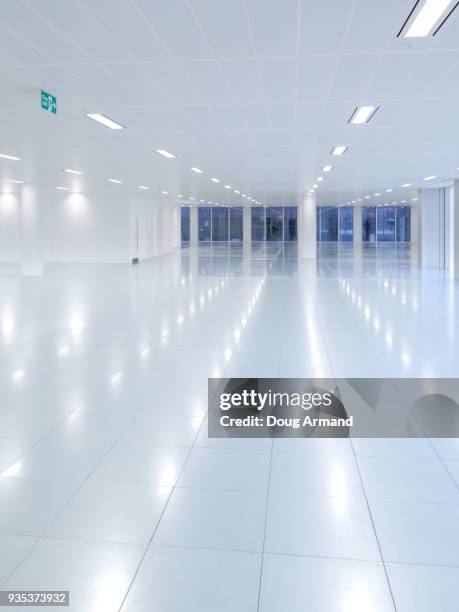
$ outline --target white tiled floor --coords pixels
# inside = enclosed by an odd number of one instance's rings
[[[52,265],[42,279],[22,279],[9,264],[0,266],[0,588],[71,589],[71,612],[304,612],[456,612],[459,607],[459,446],[458,440],[225,440],[207,438],[207,376],[459,377],[459,286],[440,272],[415,270],[415,253],[405,246],[358,249],[322,244],[317,263],[298,259],[294,244],[287,247],[255,245],[251,255],[234,245],[184,249],[136,266]]]

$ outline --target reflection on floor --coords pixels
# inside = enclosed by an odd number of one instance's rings
[[[276,440],[211,440],[206,433],[207,376],[441,377],[459,375],[459,285],[438,272],[419,272],[409,245],[382,245],[360,248],[349,245],[321,244],[317,262],[298,259],[295,245],[269,244],[246,249],[240,245],[185,248],[135,267],[119,265],[49,265],[42,279],[20,279],[14,266],[0,265],[0,583],[2,589],[69,589],[72,611],[82,612],[208,612],[395,612],[456,612],[459,595],[459,443],[455,440]]]

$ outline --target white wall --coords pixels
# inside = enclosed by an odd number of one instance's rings
[[[180,206],[166,202],[157,202],[146,196],[140,196],[131,197],[130,204],[130,229],[131,259],[137,257],[141,260],[161,255],[180,245]],[[137,230],[138,232],[138,248],[137,245]]]
[[[19,261],[20,255],[20,208],[19,197],[14,194],[2,194],[0,197],[0,262],[12,262]]]
[[[129,206],[124,195],[113,195],[105,193],[87,195],[83,194],[57,194],[46,197],[45,244],[45,262],[69,262],[80,263],[84,262],[105,263],[126,263],[130,261],[129,242]]]
[[[48,193],[41,194],[40,199],[45,217],[44,232],[45,262],[78,263],[130,263],[135,255],[135,243],[134,220],[139,218],[139,258],[144,259],[163,254],[180,245],[180,207],[166,202],[156,202],[150,198],[141,196],[129,199],[126,194],[93,193],[89,194],[69,194],[64,192]],[[15,262],[20,261],[21,248],[20,195],[4,194],[0,196],[0,262]]]

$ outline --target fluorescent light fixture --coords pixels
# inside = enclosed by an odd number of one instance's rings
[[[179,198],[183,198],[184,197],[183,194],[178,194],[177,197]]]
[[[394,189],[386,189],[386,193],[391,193],[393,190]]]
[[[64,172],[77,175],[82,175],[84,174],[80,171],[75,170],[66,168],[62,171]]]
[[[61,190],[66,190],[66,191],[70,188],[62,186],[57,186],[56,189]]]
[[[87,117],[113,130],[120,130],[126,127],[122,125],[103,114],[97,113],[86,113]]]
[[[122,184],[122,181],[121,180],[110,178],[112,179],[108,179],[108,183],[109,182],[117,184]]]
[[[434,179],[437,178],[435,175],[430,176],[424,177],[425,182],[426,181],[429,181]]]
[[[166,195],[168,195],[168,191],[163,190],[162,192],[161,190],[161,194]]]
[[[402,185],[402,188],[406,188],[411,186],[411,183],[406,183]]]
[[[150,188],[148,186],[140,185],[137,187],[142,190],[149,190]]]
[[[20,161],[22,159],[19,157],[6,154],[0,154],[0,158],[8,160],[16,161]]]
[[[190,170],[198,174],[200,174],[204,172],[199,168],[195,167],[191,167]]]
[[[323,172],[330,172],[333,168],[333,166],[331,165],[325,165],[322,169]]]
[[[407,19],[403,25],[398,35],[402,35],[408,38],[418,38],[436,34],[452,13],[458,4],[457,0],[418,0],[415,4]]]
[[[347,123],[349,123],[357,125],[361,125],[369,122],[376,112],[379,107],[375,106],[367,105],[369,106],[361,106],[357,107]]]
[[[376,197],[382,196],[381,195],[381,193],[377,192],[373,195]]]
[[[237,194],[240,194],[240,191],[239,190],[235,190],[236,195]]]
[[[9,180],[8,181],[8,182],[16,184],[24,184],[24,181],[21,180],[11,179]]]
[[[220,180],[217,178],[212,178],[212,180],[211,178],[212,182],[216,183],[220,183]]]
[[[233,188],[229,185],[225,185],[225,189],[231,189]]]
[[[343,155],[347,152],[348,148],[348,146],[342,145],[335,145],[332,149],[330,153],[333,155],[338,156]]]
[[[322,176],[318,176],[316,180],[319,182],[322,182],[324,179],[324,177]]]
[[[370,199],[370,197],[371,196],[367,195],[366,194],[365,199]]]
[[[317,189],[318,188],[318,184],[314,184],[313,187],[313,189]]]
[[[189,197],[189,200],[194,201],[195,199],[195,197]]]
[[[168,151],[163,149],[158,149],[160,150],[156,150],[157,153],[169,159],[174,159],[176,156]]]

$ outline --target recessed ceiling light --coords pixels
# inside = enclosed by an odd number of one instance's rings
[[[86,113],[87,117],[113,130],[120,130],[125,128],[125,126],[117,122],[103,114],[97,113]]]
[[[158,149],[160,150],[156,150],[156,152],[166,158],[171,159],[176,158],[176,156],[168,151],[163,149]]]
[[[183,198],[184,197],[183,194],[178,194],[177,197],[179,198]]]
[[[331,165],[325,165],[322,169],[323,172],[330,172],[333,168],[333,166]]]
[[[342,145],[337,145],[333,147],[330,153],[333,155],[338,156],[343,155],[347,152],[348,148],[348,146]]]
[[[406,188],[411,186],[411,183],[406,183],[402,185],[402,188]]]
[[[394,189],[386,189],[386,193],[391,193],[393,190]]]
[[[319,176],[315,179],[319,182],[321,182],[325,179],[324,178],[323,176]]]
[[[435,175],[430,176],[424,177],[425,182],[426,181],[429,181],[434,179],[437,178]]]
[[[313,187],[313,189],[317,189],[318,188],[318,184],[314,184]]]
[[[122,181],[117,179],[115,179],[111,178],[113,179],[108,179],[108,183],[109,182],[117,184],[122,184]]]
[[[412,198],[412,201],[418,201],[418,198]]]
[[[377,192],[373,195],[376,197],[382,196],[381,195],[381,193]]]
[[[162,193],[160,194],[167,195],[169,194],[169,192],[164,190],[160,192]]]
[[[195,167],[191,167],[190,170],[194,172],[200,174],[204,172],[199,168]]]
[[[57,186],[56,189],[63,190],[67,190],[70,188],[62,186]]]
[[[402,200],[401,203],[406,203],[407,201],[406,200]]]
[[[75,170],[66,168],[62,171],[64,172],[77,175],[82,175],[84,174],[80,171]]]
[[[359,125],[363,124],[368,123],[370,119],[374,116],[379,107],[370,105],[368,106],[361,106],[357,107],[348,122],[352,124]]]
[[[371,196],[367,195],[366,194],[365,199],[370,199],[370,197]]]
[[[16,161],[20,161],[22,159],[19,157],[6,154],[0,154],[0,158],[8,160]]]
[[[455,9],[458,4],[456,0],[424,0],[420,2],[418,0],[398,34],[408,38],[425,37],[429,35],[435,35]]]
[[[24,184],[24,181],[21,180],[11,179],[9,180],[8,181],[8,182],[16,184]]]
[[[139,184],[138,188],[144,190],[149,190],[150,188],[148,186],[140,185]]]
[[[225,189],[231,189],[233,188],[229,185],[225,185]]]
[[[215,183],[220,183],[220,180],[217,178],[212,178],[211,180]]]
[[[240,194],[240,191],[239,190],[235,190],[236,195],[237,194]]]

